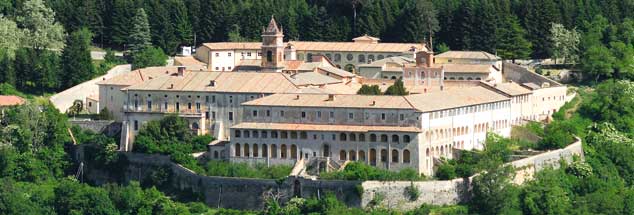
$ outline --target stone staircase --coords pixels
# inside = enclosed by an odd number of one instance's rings
[[[330,159],[330,157],[313,157],[306,159],[301,159],[296,162],[291,172],[290,176],[298,176],[310,178],[314,178],[318,177],[321,172],[325,172],[338,171],[343,170],[350,161],[341,162],[335,161]]]

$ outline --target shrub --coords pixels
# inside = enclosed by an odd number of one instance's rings
[[[385,198],[385,194],[383,193],[378,192],[376,193],[375,193],[372,199],[368,204],[370,207],[374,207],[378,206],[383,202]]]
[[[410,201],[415,201],[419,198],[421,193],[418,187],[411,182],[410,186],[406,187],[405,190],[406,193],[409,198]]]
[[[287,165],[276,165],[268,167],[263,164],[258,164],[253,167],[245,163],[231,163],[224,161],[219,161],[213,160],[206,163],[204,173],[209,176],[237,177],[250,178],[258,178],[275,179],[279,179],[287,177],[292,169],[292,167]]]
[[[456,169],[454,165],[446,161],[438,167],[436,171],[436,177],[441,180],[449,180],[453,179],[457,177]]]
[[[426,179],[422,176],[415,170],[410,168],[403,169],[397,172],[381,169],[359,162],[351,162],[345,167],[343,171],[339,171],[324,173],[320,173],[320,178],[324,179],[335,180],[357,180],[361,181],[374,180],[384,181],[397,180],[418,181]]]

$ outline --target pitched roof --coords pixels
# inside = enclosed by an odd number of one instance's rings
[[[354,74],[344,70],[340,69],[336,67],[328,66],[321,66],[317,68],[326,72],[334,74],[338,76],[345,77],[352,77],[356,76]]]
[[[287,75],[285,74],[291,82],[298,86],[311,85],[320,85],[336,83],[340,83],[341,81],[332,77],[324,75],[314,72],[310,71],[312,72],[301,72],[291,75]]]
[[[280,29],[279,29],[277,24],[273,16],[271,16],[271,19],[266,29],[266,32],[275,33],[280,32]]]
[[[25,102],[26,101],[22,98],[18,96],[12,95],[0,95],[0,107],[12,106],[24,104]]]
[[[409,95],[405,97],[410,104],[420,111],[425,112],[448,109],[451,108],[468,106],[473,105],[509,100],[509,98],[493,91],[480,86],[475,87],[459,88],[441,91],[436,91],[428,93]]]
[[[176,73],[178,67],[171,66],[169,67],[150,67],[136,70],[126,73],[118,75],[106,80],[96,83],[99,85],[113,85],[128,86],[141,83],[148,80],[159,77],[163,76],[167,76]]]
[[[412,107],[404,97],[400,96],[381,96],[359,95],[334,95],[334,100],[329,100],[329,95],[325,94],[275,94],[244,103],[242,105],[267,106],[287,106],[302,107],[330,107],[353,108],[360,108],[395,109],[412,109]]]
[[[230,128],[239,129],[252,129],[275,130],[300,131],[337,131],[360,132],[385,131],[402,132],[412,132],[417,133],[422,132],[420,128],[414,127],[388,126],[377,126],[355,125],[343,125],[321,124],[307,124],[285,123],[262,123],[248,122],[244,122],[233,126]]]
[[[523,95],[532,93],[533,92],[529,89],[518,84],[514,82],[500,83],[494,84],[490,84],[486,82],[481,82],[482,85],[486,87],[487,86],[494,89],[498,90],[503,93],[508,95],[511,96]]]
[[[489,60],[498,60],[502,59],[497,56],[484,51],[449,51],[442,53],[435,56],[435,58],[445,58],[464,59],[468,59]]]
[[[185,66],[202,66],[206,65],[205,63],[200,61],[196,59],[192,56],[175,56],[174,59],[174,63],[177,64]]]
[[[403,65],[415,63],[415,60],[411,58],[403,56],[392,56],[394,57],[390,57],[379,60],[377,60],[367,64],[362,64],[357,67],[381,67],[386,64],[390,63],[399,65]]]
[[[402,53],[407,52],[414,46],[418,51],[424,47],[421,44],[407,43],[366,43],[344,42],[324,42],[302,41],[290,41],[295,47],[297,51],[329,51],[362,52],[375,52]],[[204,46],[211,50],[260,50],[262,43],[260,42],[217,42],[215,43],[203,43]]]
[[[354,41],[357,42],[378,42],[380,39],[376,37],[368,36],[366,33],[365,35],[351,39]]]
[[[181,78],[175,74],[152,79],[136,85],[131,86],[125,89],[132,90],[174,91],[215,92],[257,93],[277,93],[292,92],[299,89],[281,73],[265,73],[243,72],[209,72],[187,71]],[[214,82],[214,86],[211,86],[212,79]]]

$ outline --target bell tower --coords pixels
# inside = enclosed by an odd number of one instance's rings
[[[283,30],[279,28],[273,16],[271,16],[271,19],[267,27],[263,29],[262,36],[262,44],[261,49],[262,56],[261,60],[262,72],[281,72],[284,66],[284,53]]]

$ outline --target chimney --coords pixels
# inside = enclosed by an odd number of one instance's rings
[[[300,95],[296,95],[296,96],[295,100],[299,100],[300,99]]]
[[[211,87],[215,87],[215,80],[210,80],[209,86]]]
[[[376,101],[374,99],[371,104],[371,106],[375,106],[376,105]]]
[[[326,101],[334,101],[335,99],[335,95],[333,94],[329,94],[328,96],[328,100]]]
[[[169,89],[173,89],[174,88],[174,84],[170,84],[170,85]]]
[[[178,69],[178,75],[179,77],[183,77],[185,73],[186,67],[184,66],[179,66]]]

